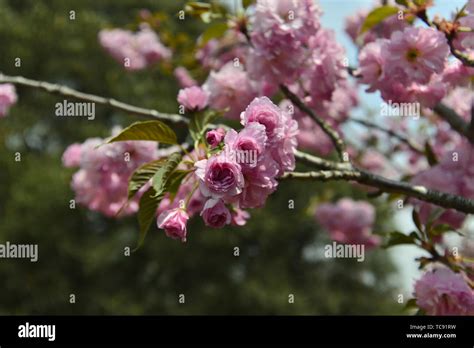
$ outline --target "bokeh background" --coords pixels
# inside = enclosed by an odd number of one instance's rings
[[[124,256],[124,248],[136,246],[138,228],[135,216],[119,220],[109,219],[80,207],[70,210],[69,201],[75,196],[69,186],[73,169],[65,169],[61,163],[61,154],[69,144],[97,136],[107,137],[113,125],[125,126],[137,120],[135,116],[97,105],[95,121],[84,118],[59,118],[54,115],[55,103],[64,99],[38,90],[17,87],[20,101],[0,123],[0,242],[39,244],[39,261],[33,264],[28,260],[0,259],[0,314],[317,314],[321,315],[364,314],[403,314],[403,305],[396,302],[400,293],[409,296],[405,284],[410,281],[394,263],[393,254],[381,249],[368,252],[365,261],[326,259],[322,256],[323,247],[331,241],[314,219],[314,210],[318,203],[349,195],[357,199],[367,199],[363,192],[347,184],[282,182],[264,209],[252,210],[252,218],[245,227],[214,230],[205,227],[200,219],[191,222],[189,240],[185,244],[169,239],[154,226],[149,232],[144,246],[130,256]],[[178,21],[174,15],[183,7],[184,1],[88,0],[0,0],[0,72],[63,84],[80,90],[167,112],[177,112],[176,94],[179,89],[171,73],[172,67],[164,65],[140,72],[127,72],[100,48],[96,33],[107,27],[134,28],[141,8],[159,13],[164,26],[160,35],[167,45],[180,49],[194,42],[204,25],[193,19]],[[342,36],[343,19],[357,8],[370,6],[372,1],[329,1],[323,1],[323,24],[337,30],[351,57],[356,55]],[[375,232],[382,235],[393,229],[394,221],[389,207],[375,200],[378,215]],[[403,249],[397,249],[397,259],[413,258]],[[22,153],[22,162],[14,162],[15,152]],[[179,293],[186,295],[185,305],[178,302]],[[187,129],[177,126],[176,131],[183,137]],[[21,57],[21,67],[14,67],[15,57]],[[69,303],[71,293],[76,296],[76,304]],[[68,14],[75,10],[76,19],[71,21]],[[241,256],[234,256],[234,247],[239,247]],[[363,99],[363,104],[370,105],[375,99]],[[294,304],[288,301],[289,293],[295,296]],[[179,61],[186,62],[190,57],[178,56]],[[289,200],[294,200],[294,209],[289,209]]]

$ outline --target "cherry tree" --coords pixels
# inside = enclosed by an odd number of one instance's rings
[[[137,30],[105,29],[98,33],[98,41],[105,51],[130,73],[158,64],[170,65],[181,88],[177,97],[179,108],[176,114],[170,114],[75,90],[68,87],[18,76],[0,75],[0,118],[18,101],[14,85],[26,86],[86,102],[99,104],[151,119],[114,129],[108,139],[94,138],[69,146],[63,154],[64,167],[78,167],[71,184],[78,202],[88,209],[116,218],[136,213],[139,221],[139,248],[153,222],[170,238],[186,242],[193,233],[186,228],[189,218],[201,218],[208,227],[221,229],[230,224],[244,227],[253,209],[264,207],[267,200],[286,180],[313,181],[345,181],[366,192],[368,200],[396,200],[398,206],[411,205],[416,230],[409,234],[393,232],[384,240],[373,232],[375,209],[369,201],[355,201],[349,197],[319,205],[314,213],[315,219],[329,234],[334,241],[345,244],[361,244],[369,248],[408,244],[415,245],[430,255],[417,259],[426,272],[415,284],[414,298],[408,302],[423,313],[438,315],[474,315],[474,269],[472,261],[472,243],[465,237],[466,251],[453,250],[443,244],[444,233],[460,233],[469,214],[474,213],[474,115],[472,83],[474,76],[474,1],[470,1],[449,18],[429,18],[428,9],[434,4],[428,0],[384,1],[345,19],[346,30],[358,51],[357,65],[350,66],[345,48],[336,40],[335,32],[321,24],[324,9],[311,0],[257,0],[231,10],[219,3],[190,2],[176,16],[177,20],[202,20],[208,26],[195,44],[194,57],[200,72],[193,72],[178,58],[179,50],[167,47],[155,27],[152,13],[144,12]],[[359,104],[358,87],[366,93],[379,93],[384,102],[381,114],[373,118],[358,118],[350,114]],[[187,125],[188,136],[180,140],[172,127],[177,124]],[[360,134],[346,130],[349,124],[357,124],[368,131]],[[385,117],[388,111],[401,117]],[[370,129],[377,141],[367,135]]]

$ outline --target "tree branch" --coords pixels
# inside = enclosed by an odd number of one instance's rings
[[[169,114],[160,112],[156,110],[139,107],[124,103],[111,98],[107,98],[81,92],[65,86],[25,78],[21,76],[8,76],[0,73],[0,83],[8,83],[41,89],[49,93],[55,94],[80,100],[99,104],[109,106],[115,109],[138,115],[150,117],[175,123],[188,123],[189,121],[186,117],[176,114]]]
[[[417,12],[417,17],[421,20],[427,25],[444,33],[446,38],[452,55],[461,61],[466,66],[474,67],[474,60],[468,55],[460,51],[454,47],[453,39],[454,40],[458,31],[462,32],[466,32],[465,28],[457,28],[457,31],[450,31],[445,31],[440,29],[442,29],[439,23],[432,21],[430,21],[427,15],[426,10]],[[458,18],[459,13],[455,18],[454,22],[456,22]]]
[[[303,112],[305,113],[313,119],[330,138],[337,152],[339,157],[342,162],[348,162],[348,156],[345,156],[345,150],[346,146],[343,140],[335,129],[328,123],[324,120],[318,117],[314,112],[314,111],[301,101],[298,96],[293,93],[284,85],[280,85],[280,88],[285,96]]]
[[[438,103],[434,108],[434,111],[444,120],[456,131],[467,138],[474,145],[474,129],[471,129],[468,123],[461,118],[455,111],[442,103]]]
[[[357,180],[357,177],[361,175],[358,172],[349,170],[350,171],[326,170],[320,170],[322,171],[300,172],[287,172],[280,178],[284,180],[287,179],[310,180],[324,181],[339,180],[347,180],[345,181]]]
[[[474,201],[455,195],[429,189],[423,186],[416,186],[409,183],[396,181],[374,174],[362,169],[355,168],[351,170],[326,170],[306,172],[288,172],[283,175],[282,179],[314,180],[321,181],[341,180],[348,181],[352,181],[372,187],[377,188],[384,192],[403,194],[407,196],[411,197],[449,209],[454,209],[467,214],[474,214]]]
[[[282,179],[337,180],[355,181],[359,183],[378,188],[385,192],[399,193],[447,208],[451,208],[466,213],[474,213],[474,201],[465,198],[428,189],[422,186],[413,186],[408,183],[394,181],[354,167],[349,163],[340,163],[326,160],[297,150],[295,155],[300,161],[317,169],[326,169],[321,171],[305,173],[297,172],[285,173]],[[124,103],[114,99],[102,97],[77,91],[68,87],[42,81],[38,81],[18,76],[9,76],[0,74],[0,83],[10,83],[45,90],[46,92],[89,102],[97,103],[130,113],[178,123],[189,123],[188,119],[180,115],[162,113],[156,110],[143,108]],[[326,130],[332,135],[331,139],[337,144],[338,153],[342,156],[345,144],[334,129],[324,121],[317,118],[311,110],[285,87],[283,85],[281,90],[289,92],[287,96],[304,112],[317,119],[318,124],[326,125]]]
[[[404,143],[412,150],[417,153],[424,154],[424,150],[422,146],[416,143],[411,141],[409,138],[402,135],[390,129],[387,129],[379,125],[369,121],[361,119],[355,118],[350,118],[347,120],[366,126],[366,127],[375,129],[385,133],[394,138],[395,138]]]

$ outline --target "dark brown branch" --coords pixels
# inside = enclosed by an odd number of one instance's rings
[[[348,157],[345,153],[346,146],[343,140],[340,136],[338,132],[328,123],[324,120],[317,116],[314,111],[301,101],[299,97],[293,93],[284,85],[280,85],[280,88],[285,96],[297,107],[303,112],[312,118],[330,138],[337,152],[339,157],[342,162],[348,162]]]
[[[467,122],[462,119],[455,111],[442,103],[438,103],[434,108],[434,111],[444,120],[456,131],[467,138],[470,142],[474,144],[474,131]]]

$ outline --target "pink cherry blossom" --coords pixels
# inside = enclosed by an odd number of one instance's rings
[[[455,273],[450,269],[443,267],[426,273],[416,282],[414,292],[417,305],[429,315],[474,315],[474,291],[467,285],[465,277],[459,273]]]
[[[5,117],[9,111],[10,107],[16,103],[18,98],[15,89],[14,85],[10,84],[0,84],[0,118]]]
[[[262,124],[255,122],[250,122],[238,133],[232,129],[228,131],[224,139],[225,145],[225,152],[228,157],[232,156],[236,158],[241,167],[244,172],[248,169],[254,168],[257,164],[258,160],[264,154],[267,137],[265,128]],[[254,161],[249,161],[254,158]]]
[[[144,24],[139,31],[135,33],[127,30],[120,29],[102,30],[99,34],[99,41],[102,47],[116,60],[120,63],[128,70],[141,70],[155,63],[160,60],[165,60],[170,59],[172,54],[170,50],[163,45],[154,31]]]
[[[332,239],[338,242],[348,244],[362,244],[368,247],[373,247],[380,244],[380,239],[377,235],[372,235],[371,232],[375,219],[375,210],[373,206],[366,202],[359,202],[344,198],[333,204],[321,204],[316,211],[316,219],[321,226],[328,231]]]
[[[82,145],[78,143],[74,143],[74,144],[69,145],[63,154],[62,159],[63,165],[66,167],[77,167],[80,165],[81,159]]]
[[[223,110],[227,108],[230,108],[226,115],[229,118],[237,119],[241,112],[256,95],[256,90],[254,85],[240,65],[238,68],[231,61],[221,68],[218,72],[212,71],[209,76],[203,87],[209,94],[209,104],[213,109]]]
[[[464,142],[454,151],[448,152],[441,160],[439,164],[419,173],[412,179],[412,183],[436,190],[461,196],[472,199],[474,198],[474,183],[473,179],[474,169],[474,149],[468,142]],[[436,223],[445,223],[450,225],[454,228],[459,228],[462,224],[466,215],[455,210],[448,209],[443,212],[436,221]],[[413,200],[416,206],[420,206],[420,218],[425,224],[432,215],[435,207],[430,204]]]
[[[267,197],[277,189],[278,183],[276,178],[280,171],[280,168],[277,162],[273,159],[269,153],[266,153],[262,160],[261,159],[256,167],[246,172],[245,177],[245,184],[242,193],[239,197],[239,206],[242,208],[254,208],[261,207],[265,204]]]
[[[397,31],[393,33],[387,45],[387,51],[385,67],[385,74],[393,80],[397,80],[405,84],[413,82],[422,83],[428,83],[433,73],[440,73],[443,71],[449,51],[449,47],[443,33],[431,28],[409,27],[402,31]]]
[[[203,209],[201,215],[206,225],[210,227],[217,228],[221,228],[231,223],[231,214],[229,210],[225,205],[223,201],[219,199],[209,199],[205,204]]]
[[[386,57],[386,51],[389,40],[381,39],[374,42],[369,43],[362,48],[359,54],[359,72],[361,76],[360,82],[361,82],[370,86],[366,91],[372,92],[380,88],[383,83],[383,75]]]
[[[181,67],[177,67],[174,71],[174,75],[178,82],[178,83],[181,88],[186,88],[195,86],[198,84],[196,80],[193,79],[188,70],[184,67],[180,66]]]
[[[466,87],[470,85],[471,79],[474,75],[474,68],[466,66],[459,60],[456,60],[447,64],[446,65],[442,75],[442,79],[445,83],[451,87]]]
[[[178,102],[186,108],[186,109],[191,111],[196,110],[202,110],[207,106],[209,97],[207,92],[198,86],[194,86],[179,90],[178,99],[177,97]]]
[[[186,242],[187,232],[187,227],[186,227],[189,217],[185,210],[180,208],[177,208],[165,211],[158,216],[157,221],[157,225],[159,229],[164,229],[167,236],[173,239],[179,239],[183,242]]]
[[[469,12],[470,13],[474,13],[474,0],[468,0],[466,5],[465,10]]]
[[[443,103],[451,108],[457,112],[457,114],[461,116],[465,121],[470,122],[471,112],[474,102],[474,92],[470,88],[458,87],[452,90],[443,100]]]
[[[134,170],[143,164],[158,158],[157,144],[153,142],[141,141],[133,141],[117,142],[105,145],[103,139],[97,138],[87,139],[83,144],[74,144],[67,149],[63,156],[65,166],[79,166],[79,170],[73,175],[71,186],[75,193],[75,198],[77,202],[91,210],[100,212],[108,217],[116,217],[119,212],[123,215],[128,215],[138,211],[138,199],[144,191],[142,189],[133,200],[127,203],[128,191],[128,181]]]
[[[252,122],[256,122],[262,124],[265,128],[267,138],[269,143],[274,143],[282,139],[284,135],[284,123],[285,121],[283,111],[277,106],[267,97],[263,97],[259,98],[255,98],[247,107],[240,117],[242,125],[246,125]]]
[[[290,83],[294,81],[302,70],[303,64],[306,59],[307,45],[310,37],[316,34],[319,29],[319,22],[320,10],[312,0],[258,0],[251,22],[252,29],[251,36],[253,47],[249,53],[251,63],[248,67],[250,75],[255,79],[259,77],[272,83]]]
[[[239,164],[234,161],[228,159],[224,152],[220,154],[210,157],[209,159],[201,160],[195,163],[196,170],[196,174],[200,181],[200,190],[205,197],[222,198],[228,200],[241,193],[244,186],[244,178]]]
[[[250,214],[246,211],[239,208],[234,208],[231,212],[231,223],[236,226],[244,226],[249,218],[250,218]]]
[[[311,48],[312,56],[309,63],[309,67],[306,73],[309,74],[310,84],[309,92],[311,96],[315,101],[324,100],[330,100],[333,93],[341,81],[346,79],[348,75],[347,71],[345,50],[336,40],[334,31],[321,28],[315,36],[310,39],[309,46]]]
[[[472,53],[474,49],[474,32],[458,32],[454,40],[453,41],[454,47],[466,53]],[[459,26],[467,28],[474,29],[474,11],[465,16],[460,18],[459,21]]]

